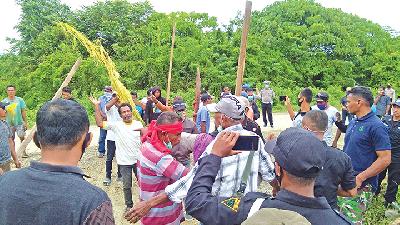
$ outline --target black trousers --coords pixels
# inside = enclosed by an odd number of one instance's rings
[[[273,126],[272,109],[272,104],[270,103],[262,103],[262,114],[264,125],[267,125],[269,120],[270,125]],[[268,116],[268,120],[267,120],[266,113]]]
[[[388,168],[387,168],[379,174],[379,185],[376,194],[380,193],[381,187],[380,187],[382,182],[386,176],[386,172],[388,172],[388,183],[385,195],[384,194],[385,201],[389,203],[397,201],[396,200],[396,195],[398,190],[398,186],[400,181],[400,163],[391,163]]]
[[[128,208],[132,208],[133,207],[132,194],[132,174],[135,174],[136,179],[137,177],[137,169],[136,164],[132,164],[134,165],[120,165],[121,175],[122,173],[123,188],[125,203],[125,204]]]
[[[107,178],[111,178],[112,168],[112,161],[115,155],[116,148],[115,141],[107,140],[107,151],[106,168],[106,176]],[[120,177],[121,177],[120,168],[118,164],[117,176]]]

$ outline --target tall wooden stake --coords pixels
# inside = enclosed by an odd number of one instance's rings
[[[172,77],[172,73],[173,57],[173,53],[175,38],[176,26],[176,22],[174,22],[172,34],[172,40],[170,52],[170,59],[169,70],[168,77],[167,88],[166,101],[167,107],[169,103],[170,91],[170,86]]]
[[[197,67],[196,81],[195,86],[195,98],[193,102],[193,108],[194,112],[193,115],[193,119],[195,122],[197,118],[197,114],[199,107],[200,101],[201,83],[200,69],[201,68]]]
[[[62,92],[62,88],[68,85],[74,75],[78,69],[81,63],[81,59],[78,58],[63,82],[53,97],[52,100],[54,100],[61,97]],[[36,132],[36,125],[34,125],[31,129],[30,133],[28,135],[21,144],[17,151],[17,155],[20,159],[22,155],[25,151],[29,143],[32,141],[34,133]]]
[[[247,42],[248,33],[250,25],[251,13],[252,2],[250,1],[246,1],[246,6],[245,10],[243,28],[242,32],[241,41],[240,52],[238,60],[238,66],[236,82],[235,95],[240,96],[242,86],[245,67],[246,52]]]

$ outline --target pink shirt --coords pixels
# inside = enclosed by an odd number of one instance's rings
[[[164,192],[165,188],[187,174],[189,170],[175,159],[169,154],[160,152],[149,143],[143,143],[139,154],[138,169],[138,180],[140,191],[140,200],[143,201],[147,200],[159,194]],[[174,203],[171,201],[166,202],[166,203],[158,205],[151,209],[147,215],[141,219],[141,224],[150,225],[156,224],[160,225],[175,224],[179,224],[183,217],[183,208],[181,203]]]

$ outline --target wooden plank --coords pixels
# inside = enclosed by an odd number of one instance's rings
[[[171,81],[172,77],[172,73],[173,57],[173,52],[175,39],[176,27],[176,22],[174,22],[172,34],[171,48],[170,51],[170,60],[168,76],[167,86],[166,103],[167,107],[169,105],[170,89]]]
[[[193,102],[193,121],[196,122],[197,117],[197,113],[199,109],[200,100],[201,84],[201,80],[200,69],[201,68],[197,67],[196,81],[195,86],[195,98]]]
[[[242,87],[244,73],[245,67],[246,52],[247,44],[247,39],[250,26],[252,1],[246,1],[246,5],[244,19],[242,31],[241,42],[240,51],[238,61],[238,66],[236,82],[235,95],[240,96]]]

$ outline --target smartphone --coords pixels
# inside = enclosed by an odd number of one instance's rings
[[[242,135],[244,136],[239,136],[239,137],[232,149],[234,150],[247,151],[257,151],[258,149],[259,137],[254,135]]]
[[[288,96],[279,96],[279,100],[282,101],[286,101],[286,97]]]

